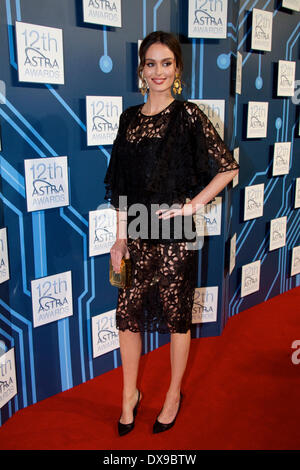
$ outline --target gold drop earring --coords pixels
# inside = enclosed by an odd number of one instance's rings
[[[175,79],[173,85],[173,91],[175,95],[178,94],[180,95],[182,91],[182,84],[180,78],[180,76],[176,74]]]

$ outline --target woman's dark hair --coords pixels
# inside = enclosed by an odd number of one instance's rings
[[[181,75],[183,68],[183,63],[181,47],[179,42],[177,38],[172,34],[167,32],[159,31],[155,31],[146,36],[143,40],[140,46],[139,50],[139,54],[140,62],[138,68],[138,75],[141,80],[142,78],[142,70],[145,65],[145,56],[147,51],[150,46],[156,43],[160,43],[168,47],[173,53],[175,57],[177,67],[179,71],[179,75]]]

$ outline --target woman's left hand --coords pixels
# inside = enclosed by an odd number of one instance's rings
[[[187,203],[180,207],[176,207],[175,203],[174,206],[169,209],[160,209],[156,211],[156,215],[157,215],[159,219],[168,219],[179,215],[184,216],[189,216],[194,214],[194,210],[192,205],[191,203]]]

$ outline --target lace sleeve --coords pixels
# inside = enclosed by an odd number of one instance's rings
[[[204,165],[208,171],[210,179],[218,173],[239,169],[239,165],[232,155],[228,148],[209,119],[201,109],[195,103],[187,103],[187,111],[190,115],[190,120],[192,131],[195,137],[197,147],[205,145],[205,152],[207,161],[205,165]],[[196,159],[199,157],[196,150]],[[200,156],[203,160],[203,151]],[[199,160],[196,165],[200,164]]]
[[[120,157],[120,147],[121,149],[120,141],[126,130],[126,110],[120,116],[119,123],[118,132],[113,144],[109,163],[105,177],[104,176],[105,192],[104,199],[108,201],[113,205],[115,209],[123,209],[119,207],[119,195],[126,195],[126,185],[124,172],[122,169],[122,163]]]

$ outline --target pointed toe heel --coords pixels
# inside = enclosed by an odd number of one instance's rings
[[[133,430],[134,428],[134,420],[132,423],[126,424],[122,424],[119,420],[118,422],[118,430],[119,436],[123,436],[127,434]]]
[[[181,392],[180,395],[180,399],[178,409],[175,417],[173,421],[169,423],[163,423],[159,422],[157,418],[153,426],[153,433],[155,434],[163,432],[168,430],[173,427],[176,421],[176,419],[179,413],[180,407],[181,409],[181,404],[183,396]]]
[[[133,430],[134,428],[135,422],[135,418],[137,414],[138,408],[140,401],[140,392],[138,389],[138,397],[137,402],[133,410],[133,420],[132,422],[128,424],[124,424],[120,422],[120,419],[118,422],[118,430],[119,436],[123,436],[127,434]]]

